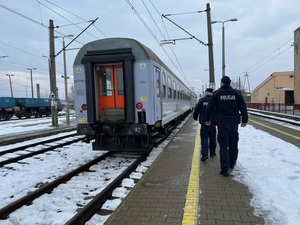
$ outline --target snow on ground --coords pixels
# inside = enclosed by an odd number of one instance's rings
[[[265,132],[248,125],[246,128],[239,129],[240,136],[239,149],[239,156],[236,168],[233,172],[234,179],[245,184],[253,195],[253,199],[251,201],[251,205],[255,208],[255,212],[264,217],[267,225],[298,225],[300,220],[300,149],[294,145],[286,142]]]
[[[236,167],[232,174],[234,179],[245,184],[253,195],[251,201],[251,205],[255,208],[255,213],[264,217],[266,221],[266,225],[299,225],[300,216],[300,149],[293,145],[273,136],[250,125],[239,129],[240,137],[239,146],[240,152]],[[32,120],[23,120],[19,123],[15,121],[13,123],[1,122],[1,126],[0,135],[11,133],[26,132],[41,129],[51,129],[50,120],[41,124],[37,121],[33,127],[28,123],[33,123],[34,119]],[[148,167],[160,153],[169,140],[159,148],[155,149],[146,162],[138,168],[136,173],[132,174],[133,177],[141,177]],[[77,151],[73,151],[73,159],[80,159],[87,160],[87,158],[95,156],[96,152],[90,151],[86,152]],[[104,223],[108,216],[96,216],[86,224],[91,225]],[[8,179],[1,178],[0,199],[3,194],[3,190],[7,191]],[[127,193],[126,188],[122,187],[115,191],[114,196],[124,197]],[[114,200],[106,203],[104,207],[115,209],[119,203],[119,200]],[[124,186],[130,186],[134,185],[132,179],[128,179],[124,181]],[[41,181],[46,179],[45,174],[41,172],[39,177],[35,177],[35,179]],[[19,192],[28,188],[27,183],[23,182],[24,186],[20,185]],[[57,224],[50,217],[48,222],[44,220],[44,224]],[[23,176],[29,178],[28,170],[24,170]],[[5,221],[0,221],[0,225],[7,224]],[[20,169],[18,176],[22,177],[22,173]],[[36,218],[32,217],[30,221],[34,222]],[[64,123],[60,118],[60,125]],[[83,153],[86,157],[81,157]],[[18,130],[17,127],[23,127]],[[7,180],[7,184],[3,181]]]

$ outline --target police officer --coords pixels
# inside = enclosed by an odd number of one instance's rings
[[[209,101],[213,92],[213,88],[207,88],[205,91],[205,97],[201,98],[198,103],[193,114],[193,116],[194,120],[198,120],[199,117],[199,122],[201,125],[200,131],[201,143],[201,152],[202,158],[201,156],[201,161],[206,161],[207,158],[208,160],[208,148],[210,151],[210,157],[212,157],[216,156],[216,126],[214,125],[207,126],[205,123],[205,111]]]
[[[247,107],[240,92],[230,86],[231,82],[230,78],[227,76],[223,76],[221,80],[221,87],[212,95],[211,99],[208,104],[205,114],[206,125],[210,125],[211,122],[209,117],[214,109],[215,115],[215,120],[217,124],[218,130],[218,140],[220,147],[220,159],[221,169],[220,173],[224,176],[228,177],[229,173],[228,172],[229,168],[233,169],[236,163],[238,155],[238,142],[239,138],[238,129],[238,125],[240,122],[240,114],[241,112],[242,120],[241,127],[245,127],[248,121]]]

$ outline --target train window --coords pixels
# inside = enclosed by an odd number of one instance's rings
[[[177,88],[178,92],[178,99],[181,99],[181,86],[178,82],[178,90]]]
[[[168,98],[171,99],[172,97],[172,89],[168,87]]]
[[[167,95],[168,93],[168,98],[171,99],[172,97],[172,84],[171,79],[168,75],[167,81],[168,87],[167,93],[168,91]]]
[[[180,85],[181,84],[177,83],[177,90],[176,88],[177,99],[180,99]]]
[[[176,83],[177,82],[173,81],[173,98],[176,99]]]
[[[117,83],[118,90],[117,88],[118,92],[118,95],[124,95],[124,91],[123,76],[123,68],[117,68],[117,72],[118,80],[117,79],[118,85]]]
[[[100,74],[100,95],[103,96],[112,96],[112,85],[110,69],[106,68],[103,69],[98,67],[95,69],[97,70],[97,74]]]
[[[161,92],[160,85],[160,70],[157,68],[155,68],[155,72],[156,76],[155,74],[156,78],[156,93],[157,97],[160,97],[161,94],[159,93]]]
[[[163,85],[163,97],[165,100],[166,96],[166,75],[163,71],[162,81]]]

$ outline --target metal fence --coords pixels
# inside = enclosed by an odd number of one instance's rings
[[[300,104],[292,104],[294,105],[288,104],[270,103],[247,103],[247,107],[250,108],[262,110],[268,111],[281,113],[293,115],[298,116],[300,116]]]

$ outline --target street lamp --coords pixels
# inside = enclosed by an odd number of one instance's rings
[[[11,97],[13,97],[13,92],[12,87],[11,76],[14,76],[14,74],[7,74],[5,75],[9,77],[10,87],[11,93]]]
[[[233,18],[228,20],[222,21],[212,21],[211,24],[220,23],[222,23],[222,77],[225,76],[225,66],[226,68],[225,61],[225,29],[224,24],[227,22],[231,22],[229,21],[234,22],[239,20],[235,18]]]
[[[31,86],[32,98],[34,98],[33,87],[33,82],[32,71],[37,69],[35,68],[27,68],[27,70],[30,70],[31,80]]]
[[[65,86],[65,92],[66,104],[67,102],[66,107],[66,125],[68,125],[70,124],[69,111],[69,106],[68,93],[67,78],[68,80],[67,74],[66,61],[66,57],[65,50],[66,52],[65,46],[65,42],[64,38],[67,37],[74,37],[74,35],[70,34],[69,35],[63,36],[56,36],[53,38],[62,38],[63,40],[63,52],[64,68],[64,75],[63,75]]]

